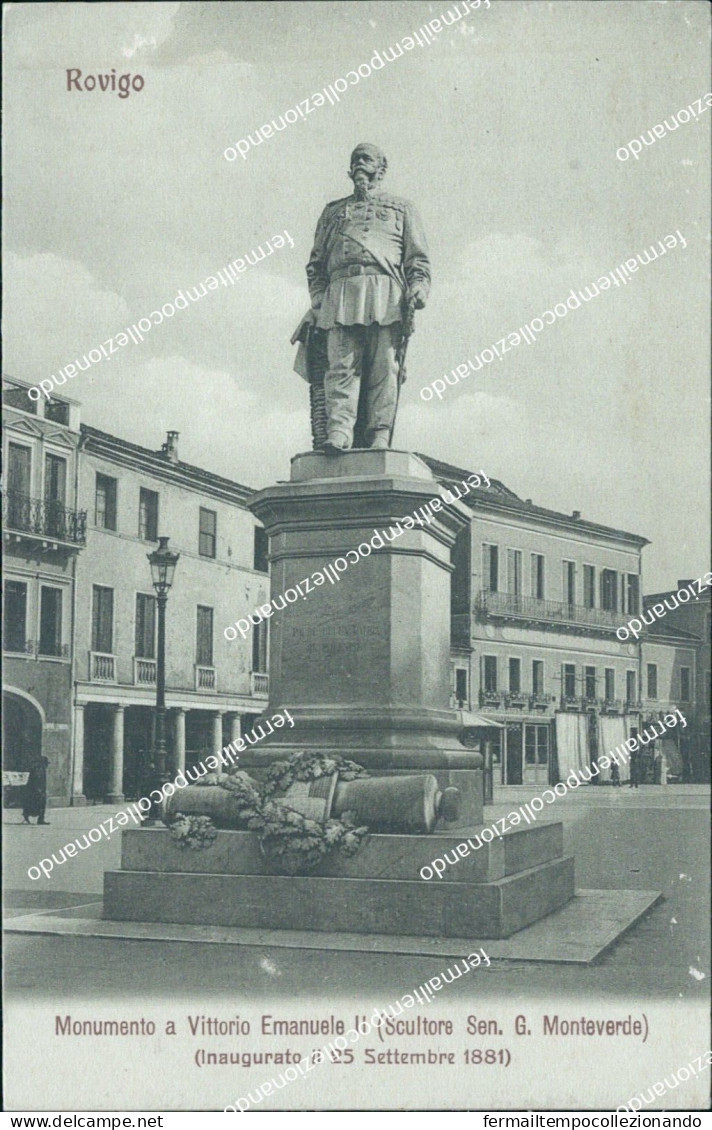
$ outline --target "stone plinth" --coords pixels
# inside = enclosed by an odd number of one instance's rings
[[[563,856],[561,824],[513,831],[449,868],[443,881],[419,879],[419,870],[434,857],[455,852],[457,837],[372,835],[357,855],[349,859],[335,857],[307,876],[283,876],[272,873],[262,858],[256,833],[223,830],[207,850],[193,852],[177,847],[166,830],[135,830],[122,833],[122,870],[105,873],[104,917],[126,921],[173,922],[280,929],[409,935],[443,938],[506,938],[566,904],[574,894],[574,860]]]
[[[469,824],[481,822],[481,756],[458,744],[460,724],[450,706],[450,552],[456,535],[469,521],[469,513],[461,502],[445,502],[428,466],[410,452],[356,451],[334,459],[315,452],[293,458],[291,480],[260,491],[249,503],[270,537],[271,597],[280,606],[289,592],[291,602],[270,617],[270,712],[288,708],[296,726],[278,731],[241,761],[245,768],[262,766],[296,748],[335,750],[376,772],[433,772],[442,789],[455,785],[465,792],[464,819]],[[371,548],[367,557],[353,553],[367,542]],[[422,509],[435,498],[436,511]],[[320,585],[313,576],[318,572],[325,577]],[[342,571],[329,567],[337,558]]]

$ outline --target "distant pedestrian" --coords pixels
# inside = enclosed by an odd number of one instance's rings
[[[617,762],[613,761],[611,767],[611,782],[614,787],[620,787],[621,783],[620,776],[620,771]]]
[[[23,807],[23,818],[26,824],[30,823],[30,816],[37,816],[37,825],[48,825],[45,815],[47,800],[47,769],[50,761],[44,756],[36,756],[31,763],[24,794]]]

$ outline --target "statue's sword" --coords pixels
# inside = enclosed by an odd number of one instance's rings
[[[411,298],[407,303],[406,310],[402,325],[402,333],[401,342],[396,354],[398,369],[396,399],[393,421],[389,434],[389,446],[392,446],[393,437],[396,420],[401,387],[405,382],[407,375],[405,363],[409,339],[415,328],[414,322],[415,306],[414,302]]]

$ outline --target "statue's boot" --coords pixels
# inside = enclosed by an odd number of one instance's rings
[[[370,449],[383,450],[388,449],[390,446],[389,438],[390,432],[390,428],[379,428],[374,430],[372,439],[370,445]]]
[[[347,436],[340,432],[334,432],[329,434],[323,446],[324,453],[328,456],[337,456],[342,454],[349,450],[350,446]]]

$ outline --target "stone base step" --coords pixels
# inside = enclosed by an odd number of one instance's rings
[[[91,904],[46,912],[35,911],[6,921],[5,931],[9,933],[101,938],[195,945],[206,944],[229,946],[237,948],[253,947],[261,951],[277,949],[318,951],[324,954],[350,952],[380,955],[394,960],[401,955],[427,957],[461,957],[482,947],[483,939],[448,939],[378,934],[324,933],[313,931],[273,930],[203,925],[109,920],[103,916],[103,903],[99,901]],[[577,890],[575,896],[561,909],[506,939],[486,940],[485,949],[491,960],[508,962],[593,964],[663,898],[660,892],[616,890]]]
[[[161,871],[117,871],[105,873],[105,918],[117,920],[307,930],[471,938],[505,938],[566,904],[574,895],[574,861],[572,857],[552,860],[491,882],[479,883],[339,877],[214,874]]]
[[[353,858],[335,854],[309,874],[317,876],[468,883],[487,883],[561,857],[563,853],[563,824],[557,823],[511,831],[479,847],[473,830],[455,835],[370,835]],[[219,831],[213,844],[199,852],[179,847],[165,828],[147,828],[123,831],[121,870],[244,875],[273,875],[274,871],[261,853],[257,835],[246,831]],[[445,853],[449,856],[441,879],[421,880],[420,870],[434,859],[444,859]],[[456,852],[457,845],[464,845],[470,853],[464,858]],[[468,847],[468,837],[477,849]]]

